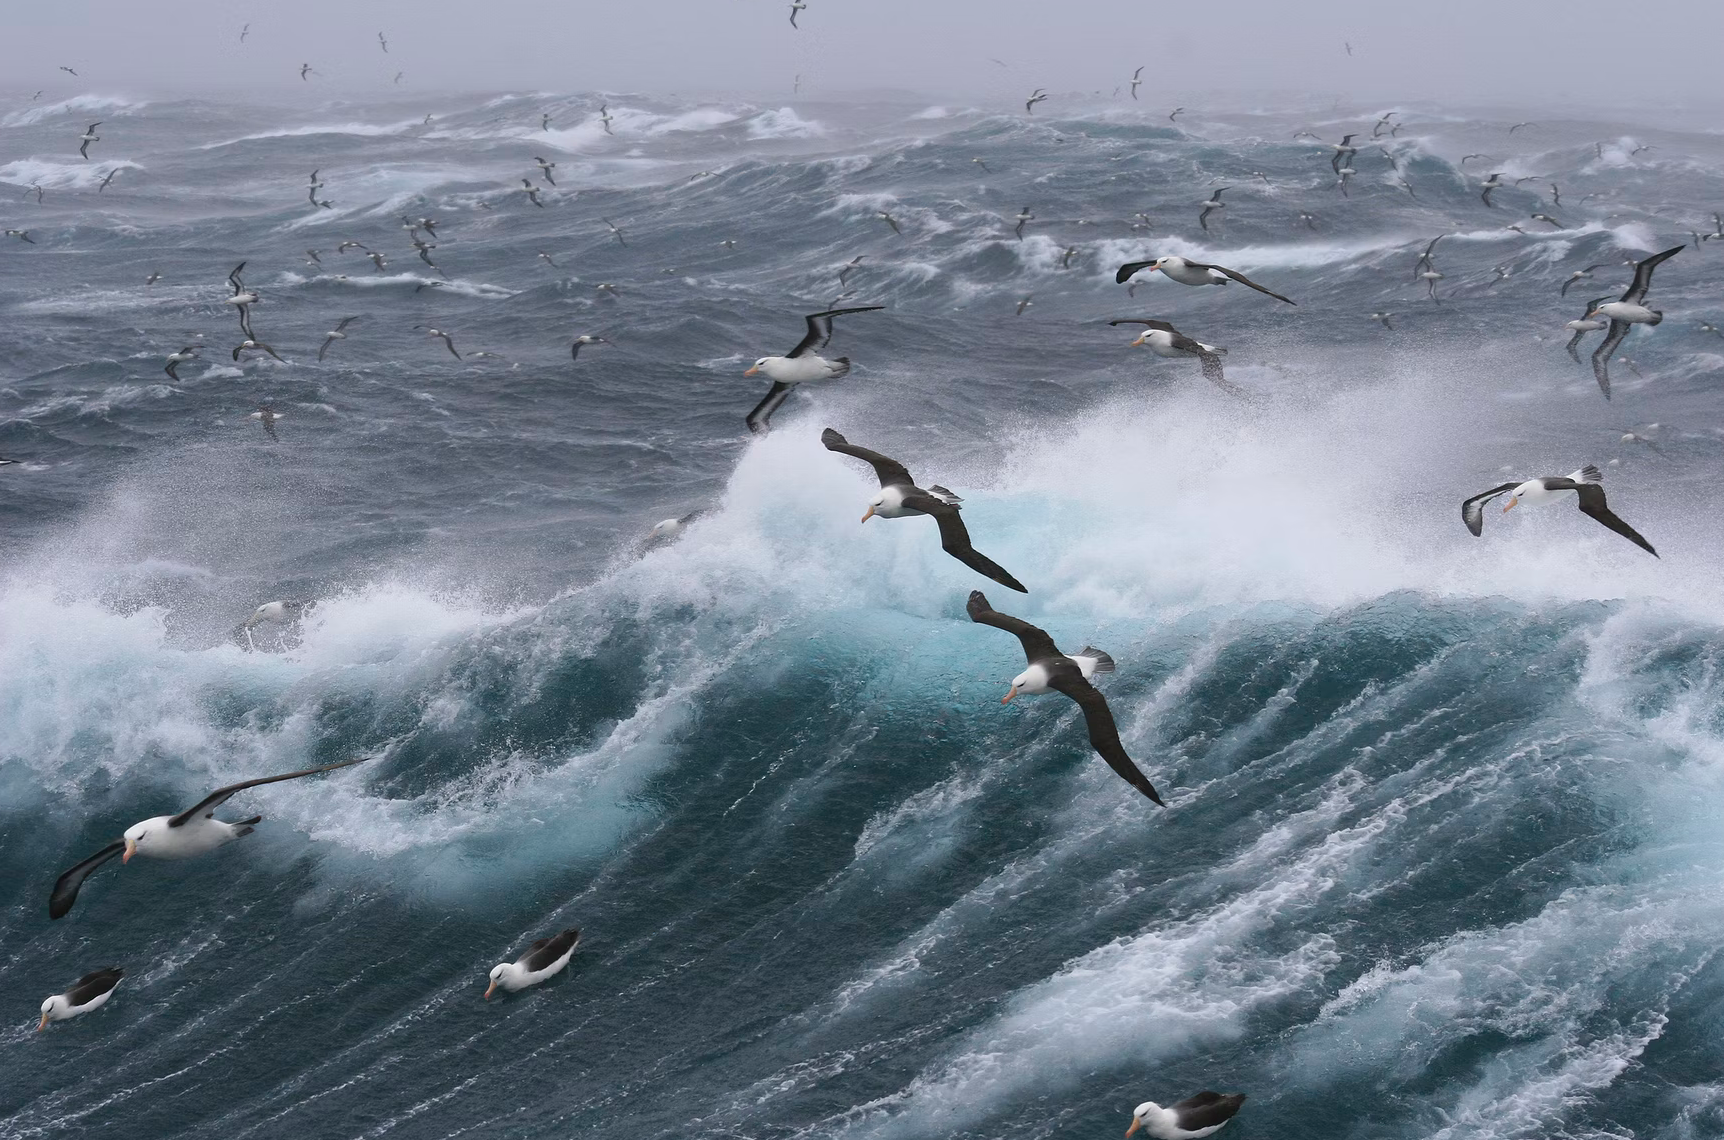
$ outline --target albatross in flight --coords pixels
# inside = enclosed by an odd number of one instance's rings
[[[1569,354],[1577,363],[1582,363],[1576,349],[1587,332],[1600,331],[1608,327],[1608,320],[1594,315],[1598,305],[1609,301],[1608,296],[1587,301],[1582,317],[1568,322],[1563,326],[1566,331],[1571,331],[1573,335],[1565,346]]]
[[[91,143],[101,141],[99,136],[94,133],[96,127],[101,125],[100,121],[89,125],[85,132],[79,138],[81,143],[80,152],[81,158],[88,159],[88,147]]]
[[[805,316],[807,330],[803,338],[785,355],[760,357],[743,375],[750,376],[764,373],[773,383],[767,394],[745,418],[749,429],[758,435],[770,430],[770,418],[797,384],[812,381],[835,380],[848,374],[851,364],[846,356],[829,360],[819,355],[818,350],[826,346],[833,334],[832,318],[840,315],[881,310],[883,306],[832,309]]]
[[[1576,491],[1579,511],[1657,557],[1657,552],[1643,536],[1609,510],[1602,485],[1602,475],[1596,466],[1589,465],[1565,477],[1551,476],[1504,483],[1466,499],[1462,505],[1462,517],[1468,529],[1476,536],[1482,535],[1484,505],[1506,492],[1510,497],[1503,508],[1504,513],[1523,501],[1530,506],[1547,504],[1557,499],[1564,491]]]
[[[361,318],[357,316],[349,316],[341,319],[335,328],[326,332],[326,338],[319,350],[318,358],[320,362],[324,359],[329,348],[335,341],[348,339],[344,331],[349,324]]]
[[[1200,203],[1201,209],[1199,220],[1201,228],[1207,232],[1209,228],[1206,220],[1210,213],[1226,209],[1226,204],[1220,200],[1222,192],[1229,188],[1224,186],[1216,189],[1208,200]]]
[[[878,452],[851,444],[839,433],[829,428],[822,432],[821,442],[828,450],[863,460],[873,466],[882,489],[870,502],[862,523],[873,517],[899,518],[917,515],[932,515],[937,522],[943,550],[978,573],[1011,589],[1027,593],[1027,589],[1005,569],[975,550],[960,515],[961,498],[944,487],[933,485],[926,489],[918,487],[908,470],[899,462]]]
[[[1297,304],[1290,299],[1253,282],[1242,274],[1222,266],[1197,262],[1175,256],[1164,256],[1151,260],[1125,263],[1116,271],[1116,283],[1124,284],[1136,273],[1142,270],[1160,271],[1174,281],[1188,286],[1223,285],[1230,279],[1289,304]]]
[[[134,824],[119,838],[63,873],[54,885],[49,902],[49,917],[58,920],[71,910],[87,877],[117,855],[126,863],[135,855],[141,854],[156,858],[183,858],[202,854],[251,833],[262,815],[230,823],[215,819],[212,813],[238,792],[254,787],[320,774],[371,760],[368,756],[300,771],[239,782],[215,790],[192,807],[176,815],[154,817]]]
[[[1198,358],[1204,377],[1235,396],[1244,396],[1244,392],[1236,386],[1225,380],[1220,356],[1225,353],[1225,349],[1195,341],[1181,333],[1168,322],[1148,319],[1120,319],[1108,321],[1110,325],[1136,324],[1147,326],[1145,331],[1131,343],[1130,347],[1149,347],[1156,355],[1166,358]]]
[[[1106,652],[1087,646],[1074,655],[1061,654],[1051,637],[1043,630],[1017,618],[994,610],[980,591],[971,592],[966,609],[972,621],[1004,630],[1019,638],[1029,666],[1015,677],[1002,703],[1007,703],[1021,694],[1038,694],[1056,690],[1073,699],[1083,710],[1091,746],[1118,775],[1155,803],[1165,806],[1150,781],[1124,750],[1112,713],[1103,695],[1089,682],[1092,675],[1114,671],[1114,662]]]
[[[1683,250],[1686,246],[1676,246],[1637,262],[1632,283],[1618,300],[1600,305],[1587,314],[1588,319],[1601,315],[1610,318],[1609,329],[1605,338],[1591,356],[1595,376],[1607,399],[1610,393],[1608,371],[1609,361],[1635,324],[1657,325],[1663,321],[1663,312],[1645,307],[1644,300],[1650,287],[1653,271],[1659,264]]]

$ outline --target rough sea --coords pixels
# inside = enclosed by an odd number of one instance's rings
[[[1724,136],[1707,120],[1596,121],[1546,110],[1281,100],[1222,113],[1104,97],[980,108],[891,97],[845,102],[511,95],[295,105],[94,95],[34,104],[21,92],[0,112],[0,218],[33,240],[0,239],[0,456],[0,638],[0,1138],[1040,1138],[1120,1135],[1135,1104],[1212,1088],[1250,1094],[1228,1140],[1696,1139],[1724,1135],[1724,493],[1724,337],[1724,240],[1695,242],[1724,204]],[[964,617],[975,587],[1071,649],[1100,645],[1120,666],[1099,683],[1166,810],[1135,794],[1089,751],[1078,708],[1057,695],[998,703],[1023,660],[1015,640]],[[104,867],[64,921],[45,913],[54,877],[142,817],[181,810],[221,784],[365,754],[360,768],[240,794],[222,814],[265,816],[255,835],[198,860]],[[945,556],[926,520],[856,522],[877,488],[865,467],[819,446],[827,425],[959,493],[976,546],[1030,586],[1015,596]],[[1686,242],[1653,281],[1664,324],[1629,335],[1607,403],[1560,326],[1628,282],[1626,262]],[[741,373],[831,304],[887,306],[836,322],[848,379],[794,393],[759,439],[742,422],[768,385]],[[1461,499],[1512,477],[1562,473],[1597,463],[1614,509],[1658,547],[1657,560],[1567,507],[1488,514],[1479,539],[1457,517]],[[489,968],[567,925],[585,933],[568,973],[507,999],[480,1000]],[[1237,399],[1105,321],[1154,316],[1226,349]],[[1230,266],[1299,302],[1140,275],[1133,295],[1112,279],[1119,262],[1171,253]],[[128,973],[106,1008],[36,1033],[41,999],[110,964]],[[225,278],[243,260],[256,333],[287,360],[228,358],[240,335]],[[256,605],[282,597],[312,603],[298,625],[231,636]],[[1348,197],[1337,190],[1326,143],[1360,132]],[[705,506],[681,541],[641,553],[652,524]],[[435,271],[416,257],[401,218],[435,218]],[[1437,234],[1437,302],[1413,264]],[[1221,185],[1227,210],[1200,230],[1197,204]],[[165,376],[166,354],[201,342],[203,358]],[[324,330],[359,316],[319,363]]]

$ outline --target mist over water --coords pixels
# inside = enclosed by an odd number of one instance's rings
[[[114,94],[26,104],[0,117],[0,216],[36,241],[0,245],[0,482],[0,980],[16,1014],[1,1031],[0,1137],[472,1136],[1057,1137],[1124,1128],[1131,1106],[1212,1087],[1251,1094],[1229,1137],[1704,1137],[1724,1133],[1720,687],[1719,458],[1718,242],[1691,243],[1718,204],[1724,142],[1668,123],[1403,105],[1389,159],[1364,145],[1343,198],[1323,145],[1391,110],[1318,103],[1180,116],[1107,98],[1005,115],[957,101],[411,95],[303,107]],[[179,810],[218,784],[365,753],[365,767],[250,793],[228,813],[265,815],[256,835],[204,860],[107,867],[61,923],[43,913],[53,877],[143,815]],[[963,616],[974,587],[1074,648],[1094,643],[1120,663],[1102,683],[1129,748],[1170,803],[1153,810],[1096,760],[1068,701],[997,702],[1023,659],[1014,641]],[[858,523],[874,478],[817,443],[825,425],[960,493],[975,544],[1031,587],[1011,597],[942,553],[924,521]],[[741,422],[767,386],[740,374],[843,292],[887,310],[841,318],[831,351],[855,362],[850,378],[791,397],[759,440]],[[1626,261],[1687,241],[1653,285],[1665,323],[1633,332],[1614,364],[1612,401],[1563,351],[1562,323],[1627,283]],[[1478,540],[1456,518],[1459,500],[1499,481],[1601,465],[1612,506],[1659,547],[1656,560],[1569,509],[1489,514]],[[479,1001],[490,965],[571,924],[586,932],[567,976],[503,1001]],[[1238,401],[1104,321],[1157,316],[1226,349]],[[1300,302],[1145,278],[1129,296],[1114,267],[1168,252],[1229,265]],[[35,1034],[36,1002],[109,963],[129,972],[107,1008]],[[228,358],[239,337],[224,278],[243,259],[257,333],[290,362]],[[246,650],[228,635],[263,600],[313,601],[303,622]],[[676,545],[639,552],[653,522],[711,506]],[[415,257],[401,218],[438,218],[434,270]],[[539,210],[517,189],[539,155],[558,164]],[[1439,305],[1410,272],[1438,232]],[[1203,233],[1196,204],[1223,184],[1229,209]],[[164,376],[165,355],[203,335],[203,359]],[[85,163],[67,142],[100,117],[104,138]],[[1478,200],[1484,165],[1505,175],[1495,211]],[[266,401],[282,416],[273,440],[248,416]],[[324,329],[360,315],[319,364]],[[1619,438],[1655,421],[1658,452]],[[462,362],[414,325],[450,332]],[[332,209],[305,200],[313,168]]]

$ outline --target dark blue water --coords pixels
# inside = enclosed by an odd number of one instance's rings
[[[0,217],[35,240],[0,242],[0,456],[0,724],[0,1137],[1056,1137],[1119,1134],[1133,1105],[1211,1087],[1251,1094],[1231,1138],[1696,1137],[1724,1136],[1724,610],[1718,603],[1721,338],[1720,242],[1692,242],[1723,198],[1724,146],[1716,132],[1553,117],[1509,138],[1510,112],[1407,106],[1389,159],[1366,146],[1343,198],[1321,148],[1293,132],[1368,130],[1380,108],[1269,111],[1003,116],[912,102],[782,107],[611,97],[612,137],[587,99],[512,96],[303,110],[106,96],[29,106],[0,117]],[[963,616],[976,576],[939,551],[931,524],[857,521],[874,489],[862,466],[818,446],[827,425],[960,492],[976,545],[1031,586],[991,600],[1120,662],[1103,684],[1129,748],[1170,802],[1153,809],[1090,754],[1075,708],[1055,696],[998,704],[1022,658],[1014,641]],[[53,877],[137,819],[186,807],[214,785],[366,753],[363,768],[243,794],[227,816],[265,815],[255,836],[201,860],[105,867],[63,922],[44,913]],[[1631,334],[1608,402],[1561,346],[1586,299],[1621,291],[1628,260],[1687,241],[1653,286],[1666,323]],[[831,350],[856,362],[848,380],[789,399],[764,440],[742,428],[765,385],[740,374],[840,295],[887,310],[842,319]],[[1657,561],[1567,508],[1490,514],[1478,540],[1456,518],[1459,500],[1514,475],[1557,473],[1599,463],[1614,507],[1660,548]],[[1300,301],[1296,309],[1245,289],[1113,284],[1119,261],[1170,252],[1225,263]],[[481,1001],[489,967],[570,924],[586,933],[568,974],[508,1000]],[[1104,321],[1157,316],[1225,348],[1238,401]],[[41,998],[110,963],[129,973],[104,1010],[35,1033]],[[224,277],[244,259],[257,333],[288,361],[227,359],[239,336]],[[258,603],[285,596],[313,602],[301,624],[242,648],[228,634]],[[639,556],[654,521],[711,506],[682,541]],[[400,217],[436,217],[438,273],[416,259]],[[1411,278],[1415,257],[1438,232],[1439,305]],[[540,210],[517,189],[539,155],[560,163]],[[1222,184],[1230,207],[1205,235],[1195,205]],[[204,360],[163,375],[165,355],[202,338]],[[75,136],[99,117],[104,140],[81,162]],[[249,415],[266,402],[282,415],[273,439]],[[322,331],[360,316],[319,364]],[[1512,183],[1483,206],[1485,165]],[[465,361],[412,326],[450,332]],[[1598,289],[1561,281],[1597,262]],[[332,210],[305,199],[314,167]]]

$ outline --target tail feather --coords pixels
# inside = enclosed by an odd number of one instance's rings
[[[255,830],[253,825],[262,821],[263,817],[260,814],[237,822],[231,825],[235,828],[235,838],[251,834]]]
[[[1087,644],[1082,650],[1070,656],[1090,658],[1095,661],[1094,673],[1110,673],[1115,671],[1116,666],[1114,661],[1108,653]]]
[[[1602,484],[1603,480],[1602,472],[1595,466],[1590,464],[1570,474],[1569,478],[1580,483]]]

